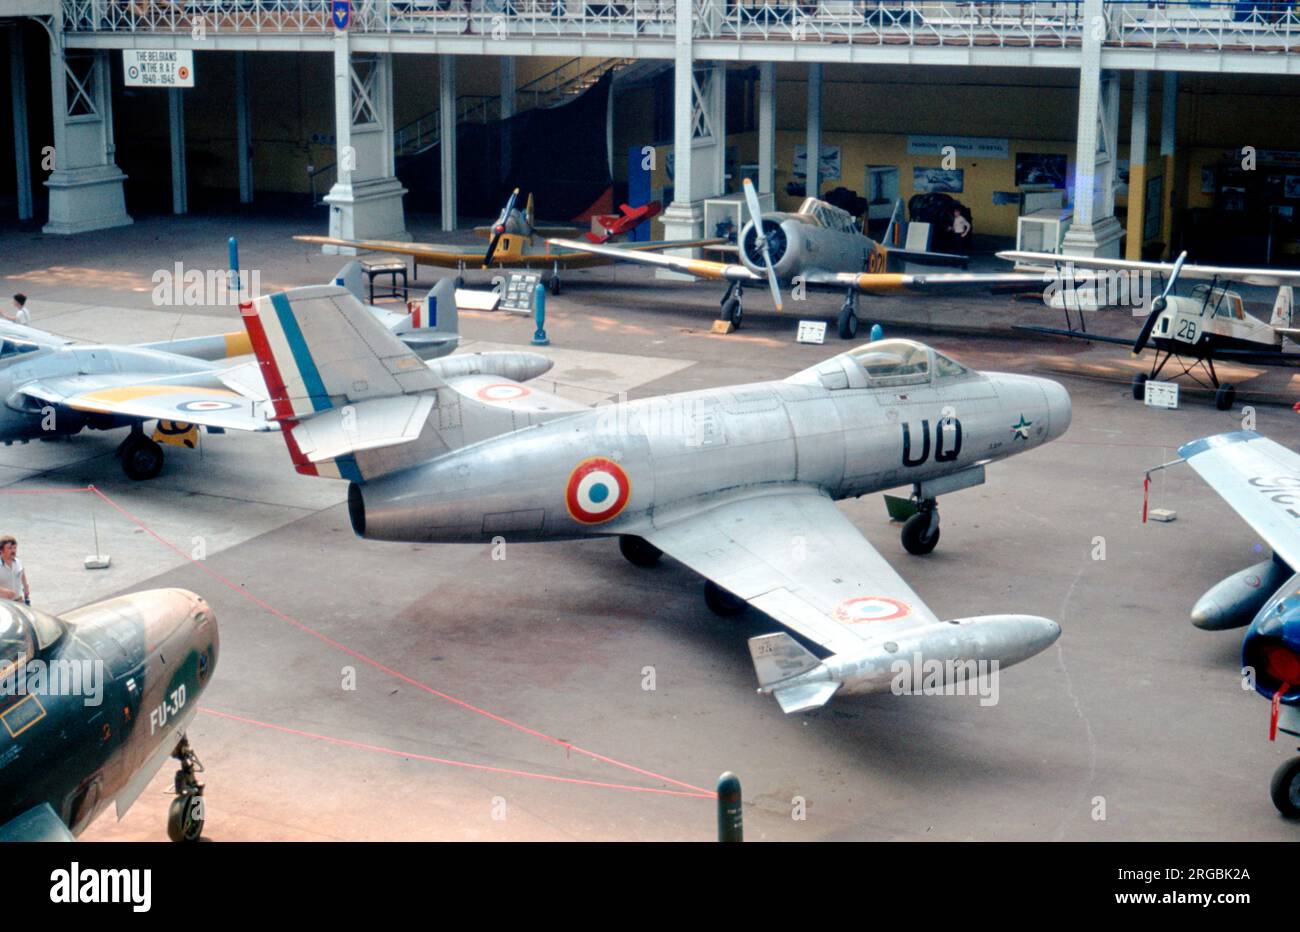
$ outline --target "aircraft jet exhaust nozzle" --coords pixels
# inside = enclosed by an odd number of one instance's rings
[[[1200,598],[1192,609],[1191,620],[1194,626],[1203,630],[1220,631],[1243,627],[1249,624],[1274,594],[1292,575],[1291,569],[1275,559],[1269,559],[1235,573],[1215,585]]]
[[[1056,622],[1034,615],[994,615],[951,620],[900,631],[890,639],[866,646],[860,653],[833,655],[821,661],[783,632],[750,639],[750,648],[760,685],[759,691],[772,694],[787,714],[819,708],[841,690],[847,695],[943,691],[969,679],[998,674],[1000,670],[1040,653],[1056,641],[1062,631]]]

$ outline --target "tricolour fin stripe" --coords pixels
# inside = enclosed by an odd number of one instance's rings
[[[317,367],[288,300],[283,291],[271,295],[271,301],[288,345],[311,402],[313,411],[317,412],[330,409],[332,405]]]

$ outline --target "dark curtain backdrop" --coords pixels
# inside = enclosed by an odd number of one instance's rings
[[[554,108],[529,110],[506,120],[484,124],[464,123],[457,127],[458,213],[467,217],[496,217],[513,187],[519,186],[521,210],[529,193],[533,193],[537,219],[560,221],[583,219],[595,207],[608,212],[611,184],[606,145],[606,117],[612,78],[608,73],[574,101]],[[440,210],[440,148],[436,148],[398,163],[397,176],[408,190],[407,203],[418,210],[433,212]],[[511,155],[507,164],[502,157],[502,144],[508,133]]]

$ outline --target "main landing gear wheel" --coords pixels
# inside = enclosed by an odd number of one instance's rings
[[[203,785],[197,781],[196,774],[203,771],[203,767],[191,747],[186,736],[182,736],[172,754],[181,764],[175,776],[175,788],[176,796],[169,808],[167,831],[172,842],[196,842],[202,834],[205,818],[203,795]]]
[[[549,280],[548,287],[550,295],[554,297],[561,295],[561,282],[558,275],[552,275]]]
[[[1281,814],[1290,819],[1300,819],[1300,756],[1285,762],[1274,774],[1271,784],[1271,796],[1274,804]]]
[[[721,306],[720,315],[721,320],[730,322],[734,329],[740,329],[743,319],[743,305],[741,301],[738,297],[731,297],[724,300]]]
[[[1235,399],[1236,390],[1234,385],[1230,383],[1223,383],[1217,388],[1215,396],[1215,405],[1217,409],[1222,411],[1231,409]]]
[[[1144,400],[1145,396],[1145,385],[1149,378],[1148,374],[1140,373],[1133,377],[1132,384],[1132,396],[1134,400]]]
[[[162,470],[164,459],[162,448],[156,442],[144,436],[142,432],[133,432],[122,442],[117,451],[122,463],[122,469],[127,477],[137,482],[156,478]]]
[[[733,617],[739,615],[745,608],[747,603],[743,600],[718,586],[711,581],[706,580],[704,590],[706,605],[716,614],[723,617]]]
[[[622,554],[629,562],[638,567],[647,568],[655,566],[662,556],[662,551],[641,537],[630,535],[621,535],[619,539],[619,547]]]
[[[935,549],[940,537],[940,532],[937,508],[931,504],[906,520],[901,533],[901,541],[906,551],[914,555],[927,555]]]
[[[840,311],[837,323],[839,338],[847,340],[855,338],[859,328],[859,321],[854,308],[846,304]]]

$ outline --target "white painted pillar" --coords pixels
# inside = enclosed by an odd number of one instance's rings
[[[1160,149],[1163,166],[1163,209],[1160,240],[1164,243],[1163,256],[1167,258],[1172,256],[1173,242],[1173,218],[1175,209],[1176,143],[1178,76],[1176,72],[1163,72],[1162,79],[1161,142]]]
[[[819,63],[809,64],[807,99],[806,180],[806,192],[809,197],[820,197],[820,189],[821,109],[823,66]]]
[[[412,239],[404,223],[403,195],[407,192],[396,178],[394,164],[392,55],[384,53],[353,54],[347,31],[335,31],[333,53],[335,94],[336,182],[324,199],[330,206],[330,236],[347,239]],[[351,252],[348,248],[326,247],[324,252]]]
[[[441,159],[442,230],[446,232],[455,231],[457,224],[456,99],[456,66],[454,57],[444,53],[439,59],[440,73],[439,140]]]
[[[1123,230],[1113,215],[1114,194],[1113,189],[1117,116],[1118,85],[1104,81],[1101,69],[1101,53],[1105,30],[1091,25],[1106,23],[1103,0],[1083,0],[1082,20],[1085,24],[1082,38],[1073,217],[1063,243],[1063,251],[1069,254],[1117,258]]]
[[[42,230],[51,234],[71,234],[131,224],[133,219],[126,213],[123,183],[127,179],[115,163],[107,51],[75,53],[69,59],[62,48],[62,5],[55,3],[51,52],[52,105],[55,146],[53,171],[45,183],[49,193],[49,221]]]
[[[709,188],[699,193],[705,198],[726,193],[726,142],[727,138],[726,115],[726,90],[727,68],[725,62],[715,62],[709,70],[708,100],[701,102],[709,111],[710,135],[713,141],[711,152],[713,173]]]
[[[9,29],[10,67],[15,158],[18,219],[24,221],[32,219],[34,212],[29,143],[23,34],[20,22]]]
[[[173,212],[176,216],[188,213],[187,192],[183,91],[179,88],[168,88],[168,100],[169,129],[173,206]]]
[[[1127,233],[1125,254],[1127,259],[1140,261],[1146,223],[1145,209],[1146,163],[1148,128],[1149,73],[1145,71],[1136,71],[1133,77],[1132,113],[1130,135]]]
[[[774,192],[775,185],[775,62],[765,62],[760,65],[759,109],[758,118],[758,190],[762,193]]]
[[[234,89],[236,108],[236,146],[239,182],[239,199],[242,204],[252,203],[253,197],[251,119],[246,60],[246,52],[235,51],[235,85]]]
[[[703,204],[696,201],[699,190],[696,177],[695,144],[699,131],[696,125],[697,111],[693,51],[693,0],[675,0],[673,141],[672,168],[673,199],[661,216],[666,239],[692,239],[700,237],[703,231]],[[665,269],[656,269],[656,278],[683,279],[688,277]],[[671,254],[699,256],[700,250],[672,250]]]

